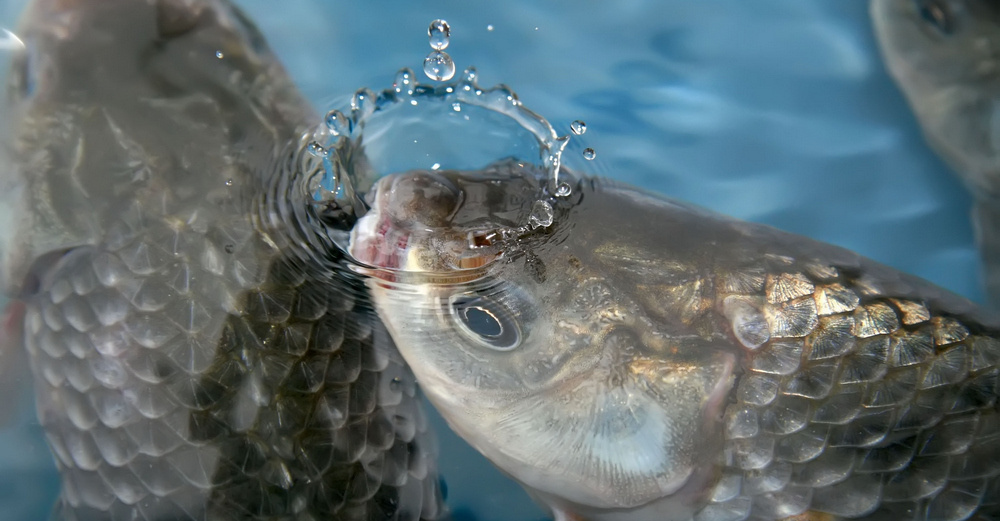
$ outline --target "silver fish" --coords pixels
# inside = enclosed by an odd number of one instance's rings
[[[17,33],[26,46],[11,74],[9,97],[10,152],[17,162],[3,171],[3,206],[16,225],[2,245],[3,284],[23,313],[23,340],[34,376],[38,416],[61,475],[62,492],[54,517],[71,520],[204,520],[435,519],[444,515],[434,459],[434,442],[416,397],[414,382],[365,296],[363,283],[341,267],[341,255],[324,234],[339,218],[311,205],[301,186],[310,167],[303,130],[318,120],[251,22],[226,0],[36,0],[29,8]]]
[[[369,196],[372,207],[352,233],[351,252],[367,275],[377,309],[425,392],[452,428],[563,520],[621,521],[738,520],[926,520],[996,519],[1000,512],[1000,412],[997,408],[1000,344],[997,317],[946,291],[845,250],[765,226],[739,221],[603,179],[578,178],[569,197],[544,197],[545,176],[521,163],[503,162],[479,172],[415,171],[383,177]]]
[[[929,144],[963,178],[975,197],[973,220],[983,262],[987,289],[995,303],[1000,303],[1000,4],[991,0],[872,0],[870,7],[874,28],[886,65],[914,111]]]

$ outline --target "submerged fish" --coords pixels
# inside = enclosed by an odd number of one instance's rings
[[[962,520],[1000,517],[1000,412],[997,404],[1000,349],[998,321],[961,297],[840,248],[763,226],[735,220],[603,179],[579,178],[568,197],[542,197],[546,176],[510,160],[478,172],[414,171],[382,177],[368,197],[373,207],[352,232],[351,251],[367,274],[377,309],[424,390],[455,431],[552,510],[557,520],[643,521],[781,519]]]
[[[911,105],[930,144],[965,181],[975,196],[973,220],[984,266],[987,289],[995,302],[1000,304],[1000,4],[991,0],[872,0],[870,8],[874,27],[887,67]]]
[[[3,216],[15,229],[4,235],[2,264],[5,289],[23,305],[23,340],[34,375],[38,416],[60,472],[62,488],[55,518],[87,520],[358,519],[436,519],[443,515],[431,435],[415,394],[414,382],[366,299],[362,282],[340,267],[342,255],[324,234],[340,222],[311,204],[301,185],[309,158],[302,132],[315,118],[254,25],[225,0],[37,0],[29,7],[18,34],[26,45],[12,73],[7,113],[14,166],[3,165]]]

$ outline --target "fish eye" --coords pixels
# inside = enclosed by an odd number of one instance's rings
[[[521,343],[521,331],[516,319],[508,308],[504,305],[487,297],[463,295],[459,295],[451,298],[451,306],[452,316],[464,334],[481,344],[498,351],[509,351],[515,349]]]
[[[946,35],[952,34],[955,28],[954,23],[954,16],[946,2],[939,0],[916,0],[917,8],[921,17],[925,22],[933,27],[939,32]]]

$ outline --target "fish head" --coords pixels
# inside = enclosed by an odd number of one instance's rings
[[[513,161],[477,173],[413,171],[380,179],[373,190],[372,208],[357,224],[351,238],[351,255],[365,266],[376,307],[425,392],[457,433],[541,500],[553,508],[596,519],[610,512],[643,510],[643,516],[628,519],[668,519],[693,510],[718,464],[722,439],[718,424],[731,383],[735,357],[710,345],[686,323],[647,312],[645,301],[658,298],[609,260],[619,254],[647,257],[629,233],[618,240],[599,223],[582,217],[603,218],[587,207],[586,181],[580,184],[570,197],[541,200],[539,176]],[[661,276],[689,277],[691,263],[666,263]],[[551,224],[537,216],[547,203],[552,211]]]
[[[870,8],[874,27],[887,67],[911,105],[931,146],[974,188],[985,190],[994,197],[1000,195],[1000,4],[992,0],[872,0]]]
[[[166,209],[196,208],[195,200],[218,199],[234,192],[225,179],[236,179],[237,190],[244,183],[245,165],[262,165],[272,154],[277,136],[293,135],[288,129],[310,119],[311,111],[299,96],[257,29],[229,2],[222,0],[34,0],[27,6],[15,34],[21,46],[13,54],[7,80],[4,120],[4,163],[0,171],[0,223],[5,231],[0,237],[0,287],[9,295],[22,294],[34,273],[41,270],[36,261],[76,247],[114,240],[113,222],[123,223],[137,207]],[[119,235],[142,227],[134,222],[131,230],[119,230]],[[226,125],[230,121],[244,121],[246,125]],[[178,211],[180,221],[190,217]]]

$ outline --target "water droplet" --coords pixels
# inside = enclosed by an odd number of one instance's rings
[[[476,67],[469,67],[463,71],[463,78],[466,82],[473,83],[477,78],[478,73]]]
[[[450,25],[444,20],[439,19],[432,21],[428,28],[429,43],[432,48],[439,51],[446,49],[450,42]]]
[[[534,202],[531,213],[528,220],[532,230],[541,227],[547,227],[551,225],[554,218],[554,212],[551,204],[546,201],[539,200]]]
[[[318,143],[314,141],[307,144],[307,151],[315,157],[320,158],[324,158],[328,156],[328,150]]]
[[[494,26],[492,24],[488,24],[487,27],[487,31],[492,31],[494,30]]]
[[[376,97],[373,91],[368,88],[362,88],[355,92],[351,101],[351,107],[352,111],[355,115],[355,120],[360,120],[368,117],[374,112],[376,104]]]
[[[586,133],[587,128],[586,123],[580,120],[575,120],[570,124],[570,128],[574,135],[582,135]]]
[[[432,51],[424,60],[423,68],[426,75],[431,79],[438,81],[445,81],[449,80],[454,76],[456,68],[452,59],[447,53],[439,51]]]
[[[555,194],[558,197],[565,197],[571,195],[572,191],[572,187],[567,183],[563,182],[564,183],[560,183],[556,189]]]
[[[404,68],[397,72],[393,85],[394,91],[398,94],[404,94],[412,96],[415,90],[414,85],[413,74],[411,70],[407,68]]]
[[[224,55],[222,51],[216,51],[215,56],[219,59],[223,59],[224,57]]]
[[[350,135],[350,123],[347,117],[340,110],[332,110],[325,116],[325,123],[330,132],[335,136]]]
[[[234,186],[233,185],[234,181],[230,178],[225,181],[225,185],[228,187]]]
[[[594,160],[596,157],[596,151],[592,148],[586,148],[583,152],[583,156],[587,161]]]
[[[401,389],[402,385],[402,380],[398,377],[394,377],[390,382],[390,389],[394,391],[398,391]]]
[[[235,246],[232,244],[225,244],[224,249],[227,254],[231,254],[235,251]]]

